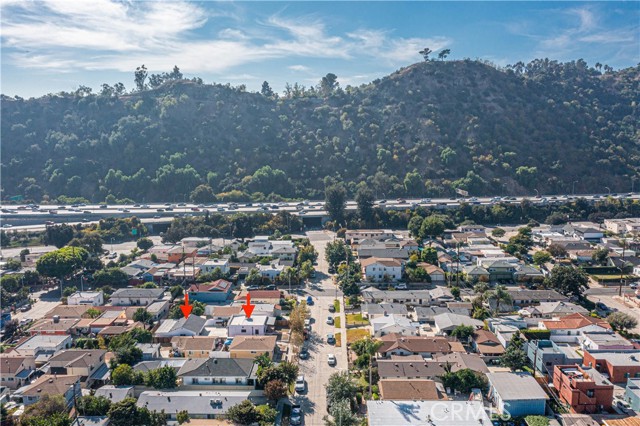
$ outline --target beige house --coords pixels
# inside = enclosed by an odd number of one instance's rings
[[[429,275],[432,283],[436,284],[441,283],[445,283],[445,274],[443,270],[438,266],[423,262],[424,263],[418,263],[417,266],[425,270]]]
[[[214,350],[215,346],[216,338],[209,336],[176,336],[171,339],[171,343],[173,350],[178,352],[182,356],[188,358],[209,358],[210,352]]]
[[[252,359],[263,354],[268,354],[270,359],[273,359],[276,345],[277,336],[235,336],[229,348],[230,358],[248,358]]]
[[[10,389],[14,390],[26,384],[36,370],[35,361],[35,356],[11,356],[11,354],[2,354],[0,357],[0,385],[8,387]]]

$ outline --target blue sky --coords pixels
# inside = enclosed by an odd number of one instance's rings
[[[640,62],[640,2],[310,2],[218,2],[75,0],[36,1],[2,0],[1,93],[26,97],[73,90],[83,84],[98,89],[101,84],[121,82],[130,90],[133,86],[133,70],[144,63],[151,73],[168,72],[177,64],[186,77],[200,76],[205,82],[246,84],[249,90],[257,90],[265,79],[280,93],[286,82],[313,85],[329,72],[335,73],[342,86],[366,83],[420,60],[419,49],[429,47],[435,51],[445,48],[451,49],[450,59],[481,58],[502,65],[544,57],[563,61],[583,58],[591,65],[597,62],[619,68],[634,66]]]

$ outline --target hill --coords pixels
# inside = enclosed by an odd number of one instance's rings
[[[83,197],[94,202],[129,198],[136,201],[213,201],[213,193],[227,199],[324,198],[324,185],[333,179],[342,181],[351,195],[363,181],[380,197],[432,196],[453,194],[455,188],[467,189],[471,195],[525,193],[571,193],[575,182],[575,192],[630,191],[632,179],[640,173],[640,150],[638,98],[640,91],[640,67],[602,73],[580,60],[566,63],[542,60],[501,69],[476,61],[425,61],[402,69],[386,77],[356,88],[316,88],[288,87],[286,95],[278,97],[246,92],[244,88],[185,80],[171,80],[156,88],[118,96],[109,91],[93,95],[84,90],[32,99],[2,97],[2,199],[18,195],[37,201]]]

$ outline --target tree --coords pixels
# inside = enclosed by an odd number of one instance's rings
[[[437,250],[433,247],[426,247],[422,250],[421,255],[421,261],[424,262],[434,265],[438,265],[438,255]]]
[[[511,295],[507,292],[506,287],[502,285],[497,285],[494,290],[488,291],[484,294],[485,299],[491,302],[492,300],[496,306],[495,311],[497,314],[500,313],[500,305],[504,303],[509,304],[513,301]]]
[[[639,324],[636,318],[624,312],[618,311],[619,312],[614,312],[607,316],[607,321],[615,331],[620,331],[624,332],[634,328]]]
[[[260,426],[270,426],[274,425],[278,413],[275,408],[273,408],[267,404],[263,404],[256,407],[260,418],[259,422]]]
[[[344,186],[341,184],[335,184],[328,186],[325,190],[325,209],[333,222],[339,223],[343,222],[346,205],[346,192]]]
[[[72,421],[68,414],[65,412],[58,412],[45,417],[45,416],[23,417],[20,423],[21,426],[70,426]],[[1,424],[4,426],[4,422]]]
[[[458,391],[464,394],[469,394],[473,388],[478,388],[482,390],[487,388],[488,382],[485,375],[474,371],[470,369],[461,369],[454,373],[450,371],[450,366],[447,366],[446,371],[440,378],[445,389],[450,389],[452,391]]]
[[[133,341],[137,343],[151,343],[153,337],[151,331],[141,328],[135,328],[128,332],[128,334]]]
[[[213,190],[210,186],[205,184],[201,184],[192,191],[190,195],[190,200],[195,203],[209,203],[217,201],[217,198]]]
[[[533,258],[533,262],[537,265],[541,265],[550,261],[552,258],[551,254],[547,251],[541,250],[534,252]]]
[[[86,395],[78,398],[77,403],[77,408],[79,413],[83,416],[106,416],[111,406],[111,402],[108,398],[101,396],[97,397],[92,395]]]
[[[330,267],[335,268],[342,262],[345,261],[353,262],[353,255],[351,250],[345,242],[341,240],[336,240],[338,241],[328,243],[325,249],[325,259],[329,264]]]
[[[544,287],[555,290],[566,296],[575,296],[580,297],[585,290],[588,289],[588,278],[582,269],[577,269],[570,266],[562,266],[556,265],[544,281]]]
[[[89,253],[84,248],[78,247],[65,247],[60,249],[47,253],[40,257],[36,263],[36,269],[41,275],[56,278],[62,278],[71,274],[82,266],[85,260],[89,258]]]
[[[606,248],[602,247],[602,248],[595,249],[592,255],[592,260],[596,263],[600,265],[605,265],[609,256],[609,250]]]
[[[259,382],[265,384],[274,380],[280,380],[289,385],[294,383],[299,371],[299,367],[296,365],[288,361],[283,361],[276,366],[272,366],[262,369],[258,376]]]
[[[266,383],[264,390],[264,393],[268,400],[278,401],[278,400],[287,396],[288,394],[288,385],[281,380],[277,379]]]
[[[177,375],[176,371],[173,367],[169,366],[165,366],[152,370],[148,371],[145,378],[145,385],[153,387],[156,389],[172,389],[177,387]]]
[[[506,233],[506,232],[504,229],[500,228],[494,228],[491,233],[493,237],[499,238],[503,237]]]
[[[25,262],[26,260],[26,256],[30,254],[30,250],[25,248],[26,249],[22,249],[19,254],[20,258],[20,262]]]
[[[361,419],[352,411],[350,402],[347,400],[342,400],[330,406],[329,410],[332,420],[325,416],[323,418],[325,426],[357,426],[361,424]]]
[[[475,332],[475,328],[472,326],[468,326],[462,324],[458,326],[451,332],[451,336],[458,338],[460,340],[465,340],[472,336]]]
[[[111,373],[111,379],[114,385],[118,386],[125,385],[130,385],[134,384],[134,370],[130,365],[126,364],[119,364]]]
[[[129,279],[128,275],[117,267],[111,267],[98,271],[93,274],[94,283],[95,287],[108,285],[110,286],[117,287],[123,286],[127,284]],[[105,298],[107,296],[105,293]]]
[[[20,270],[22,266],[20,260],[9,258],[5,263],[2,269],[8,270],[11,271],[16,271]]]
[[[55,395],[43,394],[37,402],[26,407],[24,412],[20,419],[20,424],[26,426],[68,426],[72,423],[67,413],[67,407],[65,399],[62,395]]]
[[[103,252],[103,241],[101,237],[98,232],[85,232],[81,237],[72,239],[68,244],[69,246],[76,247],[82,247],[90,253],[94,255],[101,255]]]
[[[425,239],[429,237],[433,239],[439,236],[443,233],[445,229],[445,225],[443,221],[438,215],[432,215],[425,218],[422,223],[420,229],[419,234],[420,238]]]
[[[178,412],[176,416],[176,419],[180,425],[184,423],[189,422],[190,418],[189,414],[187,410],[183,410],[179,412]]]
[[[337,76],[332,73],[328,73],[326,76],[322,77],[320,84],[320,89],[323,95],[327,96],[333,93],[338,86],[337,80]]]
[[[265,81],[262,83],[261,90],[261,94],[266,97],[271,98],[275,97],[274,96],[274,93],[272,89],[267,81]]]
[[[72,227],[66,224],[57,225],[47,226],[46,228],[44,241],[45,245],[53,245],[57,247],[57,248],[61,248],[68,244],[72,240],[74,235],[74,231]]]
[[[134,80],[136,87],[138,91],[142,91],[146,89],[146,84],[145,82],[147,78],[148,74],[146,66],[144,64],[141,66],[136,68],[136,70],[134,74]]]
[[[184,295],[184,290],[180,285],[176,285],[171,287],[170,287],[169,291],[173,300]]]
[[[235,424],[248,426],[258,421],[259,419],[258,411],[252,402],[248,400],[241,401],[241,403],[229,408],[227,411],[226,417],[230,420]]]
[[[439,52],[438,57],[441,61],[445,59],[450,53],[451,52],[450,49],[443,49],[443,50]]]
[[[422,216],[415,214],[410,220],[407,226],[407,227],[411,234],[415,239],[419,238],[421,225],[424,219]]]
[[[548,246],[547,250],[553,257],[558,258],[566,257],[568,254],[567,250],[562,246],[554,243]]]
[[[167,423],[164,413],[150,412],[146,407],[137,407],[135,398],[125,398],[125,399],[112,405],[108,413],[108,416],[110,420],[110,426],[165,426]]]
[[[95,308],[89,308],[85,313],[85,315],[89,318],[95,319],[95,318],[99,317],[102,313],[101,311]]]
[[[480,282],[474,286],[474,292],[477,294],[483,295],[489,290],[489,286],[487,283],[483,282]]]
[[[347,372],[336,372],[331,375],[325,387],[326,388],[327,404],[330,407],[341,401],[347,401],[351,403],[358,389],[356,384]]]
[[[140,239],[136,242],[136,246],[141,250],[145,251],[145,252],[150,249],[154,245],[152,240],[149,238],[145,237]]]
[[[133,320],[136,321],[149,324],[153,322],[153,316],[144,308],[138,308],[135,312],[133,316]]]
[[[356,193],[357,213],[358,217],[368,226],[372,225],[375,216],[373,207],[374,205],[374,197],[373,193],[369,188],[365,186],[361,186]]]
[[[458,287],[455,286],[450,289],[452,295],[456,300],[459,299],[461,292],[459,287]]]
[[[430,48],[426,48],[426,46],[423,50],[419,51],[419,54],[423,56],[424,60],[427,61],[429,60],[429,55],[433,52]]]
[[[515,332],[504,353],[500,358],[500,364],[505,367],[509,368],[513,371],[522,370],[528,363],[528,359],[527,355],[523,349],[524,342],[518,330]]]
[[[318,259],[318,253],[315,249],[312,244],[305,244],[300,247],[297,257],[298,263],[301,264],[309,260],[312,264]]]

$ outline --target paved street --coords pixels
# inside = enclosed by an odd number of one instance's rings
[[[294,402],[301,404],[303,412],[305,413],[304,424],[311,426],[320,426],[324,424],[322,419],[326,414],[326,394],[325,385],[328,381],[330,375],[334,372],[347,369],[346,344],[346,335],[342,329],[343,340],[341,348],[326,343],[326,334],[339,332],[334,326],[326,323],[327,317],[334,314],[329,313],[328,309],[338,293],[339,300],[342,300],[341,293],[336,291],[331,278],[327,273],[329,267],[324,259],[324,246],[334,238],[331,234],[321,231],[308,233],[309,238],[319,254],[317,270],[317,278],[307,288],[307,293],[314,298],[314,305],[310,307],[312,322],[312,331],[311,338],[307,343],[310,354],[309,360],[300,360],[300,372],[305,375],[307,383],[307,390],[304,394],[293,397]],[[337,366],[328,366],[327,357],[331,352],[337,357]],[[344,327],[344,309],[341,310],[342,319],[341,323]]]
[[[30,310],[26,312],[21,312],[19,311],[12,315],[12,318],[19,321],[25,318],[29,318],[35,321],[44,317],[44,315],[60,303],[59,298],[59,289],[55,289],[50,292],[41,291],[43,292],[30,293],[30,296],[35,302]]]

